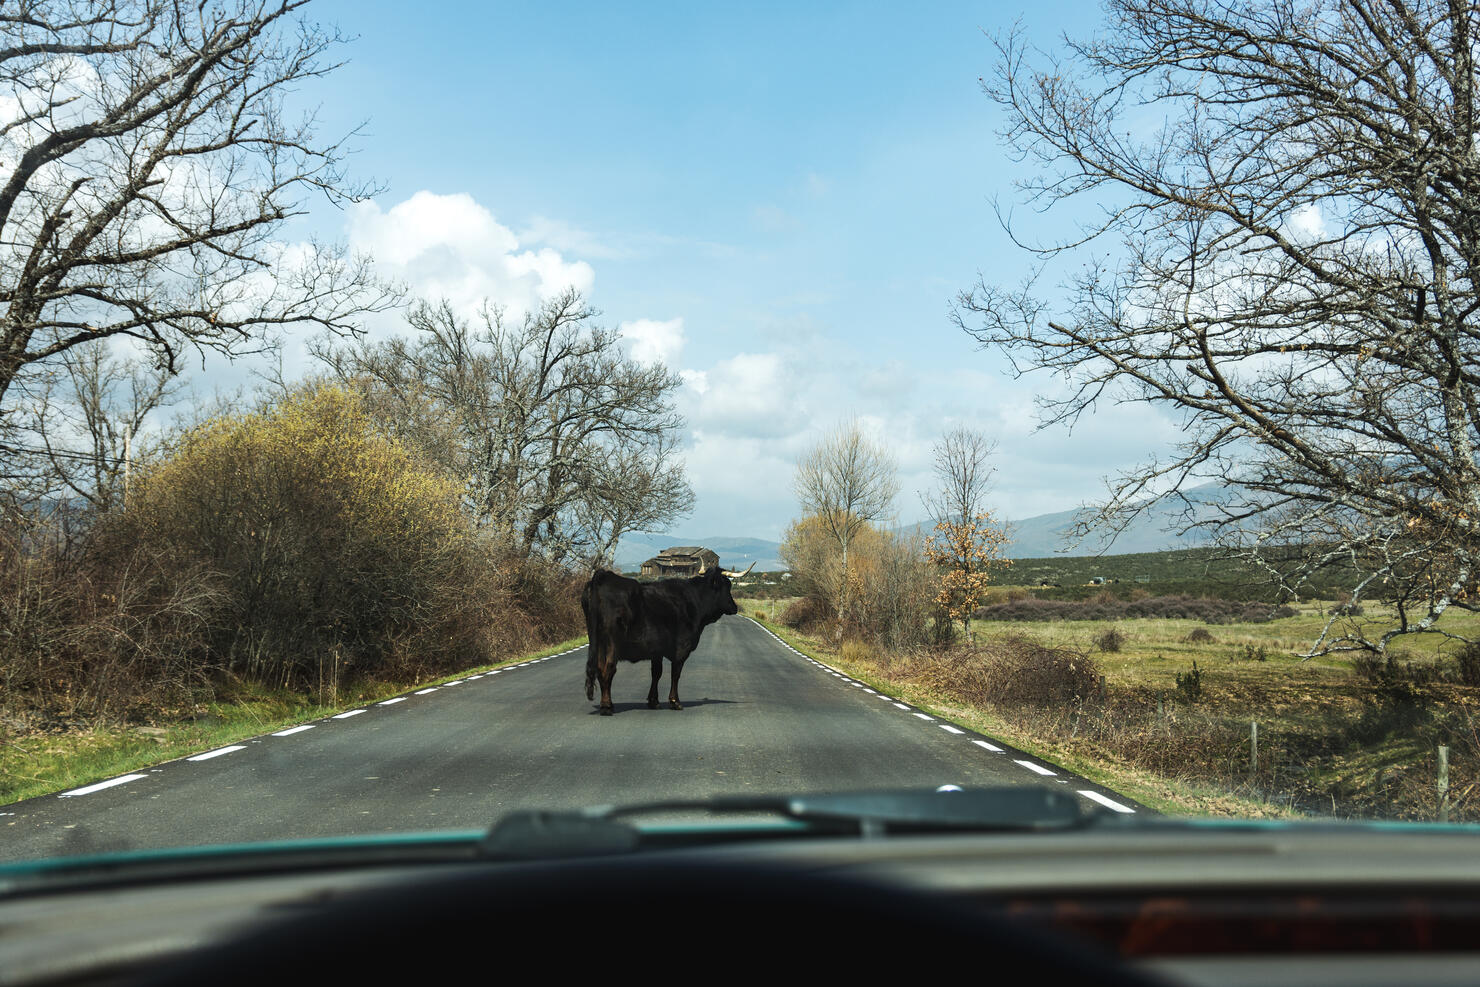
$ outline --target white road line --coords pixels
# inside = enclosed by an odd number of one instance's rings
[[[232,745],[186,758],[187,761],[202,761],[207,760],[237,751],[245,749],[245,745]]]
[[[286,737],[312,729],[314,724],[305,724],[274,733],[272,736],[281,737]]]
[[[942,723],[938,724],[941,728],[953,734],[961,735],[965,732],[951,725]]]
[[[1056,776],[1056,772],[1027,760],[1019,759],[1015,759],[1015,762],[1022,766],[1043,776]]]
[[[141,774],[130,774],[59,794],[58,797],[63,798],[85,795],[137,780],[143,779],[148,776]]]
[[[905,710],[909,710],[911,707],[906,704],[898,702],[894,702],[893,704],[900,709]]]
[[[972,743],[989,751],[997,753],[1003,753],[1003,749],[985,741],[981,740],[973,740]]]
[[[406,697],[402,696],[403,697],[397,697],[378,703],[378,705],[383,706],[391,705],[405,701]]]
[[[921,712],[915,712],[913,715],[924,720],[929,721],[933,721],[933,717]]]
[[[366,711],[365,709],[356,709],[332,716],[331,719],[343,719],[358,715]]]
[[[428,694],[432,692],[438,691],[436,687],[431,687],[415,692],[414,695],[423,695]]]
[[[466,680],[453,680],[443,684],[447,687],[454,686],[460,684]]]
[[[869,688],[865,687],[865,693],[877,695],[876,691]]]
[[[1136,810],[1112,800],[1092,790],[1078,790],[1078,794],[1100,804],[1117,812],[1131,814],[1135,813]]]

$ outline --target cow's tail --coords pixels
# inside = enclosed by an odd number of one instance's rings
[[[588,701],[594,699],[594,688],[597,675],[597,666],[596,649],[588,643],[588,655],[586,667],[586,674],[585,690]]]

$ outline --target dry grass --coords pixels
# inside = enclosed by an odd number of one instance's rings
[[[1437,746],[1450,746],[1451,819],[1480,821],[1480,684],[1472,666],[1480,662],[1434,635],[1406,639],[1403,653],[1376,670],[1342,657],[1301,658],[1328,615],[1327,605],[1304,605],[1296,615],[1258,624],[1225,624],[1209,635],[1198,621],[1181,619],[1022,622],[977,624],[983,648],[935,654],[886,655],[845,642],[840,653],[821,637],[799,636],[812,651],[935,709],[1170,811],[1244,815],[1298,811],[1344,817],[1432,819],[1436,814],[1435,767]],[[1105,694],[1070,686],[1057,696],[1039,687],[1018,693],[1003,684],[990,643],[1014,634],[1044,651],[1093,657],[1094,674],[1105,676]],[[1480,615],[1448,618],[1448,630],[1480,636]],[[1249,763],[1250,722],[1259,722],[1259,763],[1254,771]],[[1099,649],[1095,642],[1111,630],[1122,636],[1120,651]],[[1200,694],[1194,699],[1186,685],[1196,662]],[[1359,620],[1381,620],[1386,616],[1370,605]]]

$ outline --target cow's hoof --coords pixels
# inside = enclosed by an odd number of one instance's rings
[[[683,707],[681,703],[677,701],[670,701],[669,705],[671,709],[676,710],[682,710]]]
[[[603,706],[600,711],[602,716],[609,716],[613,715],[614,711],[613,707],[607,706]]]
[[[647,702],[648,709],[657,709],[659,705],[657,699],[652,699]]]

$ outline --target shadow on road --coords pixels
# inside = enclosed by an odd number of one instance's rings
[[[748,704],[743,701],[739,701],[705,698],[696,700],[683,699],[683,711],[674,711],[669,709],[666,700],[661,701],[657,709],[649,709],[645,701],[633,703],[613,703],[613,715],[628,711],[638,711],[655,714],[664,713],[675,713],[692,710],[707,705],[735,705]],[[589,711],[589,715],[600,716],[600,707],[596,706]]]

